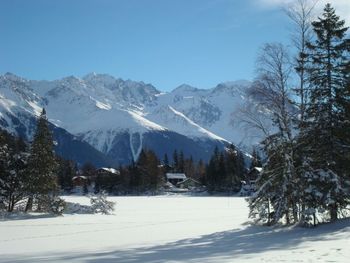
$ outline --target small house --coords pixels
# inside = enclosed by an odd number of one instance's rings
[[[187,178],[185,174],[183,173],[166,173],[166,178],[167,182],[169,182],[175,186],[179,183],[185,181]]]
[[[87,184],[88,182],[88,180],[86,176],[78,175],[76,177],[75,175],[72,179],[73,186],[76,187],[83,186]]]
[[[109,168],[103,167],[97,170],[97,175],[103,176],[114,175],[120,175],[120,174],[119,170],[113,168]]]
[[[192,178],[188,178],[181,182],[178,182],[176,185],[176,187],[184,189],[192,189],[202,187],[202,184],[201,183],[197,181]]]

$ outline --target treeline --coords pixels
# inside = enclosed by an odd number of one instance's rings
[[[206,170],[205,183],[209,192],[238,192],[241,187],[241,181],[246,180],[247,172],[245,166],[245,162],[243,154],[239,150],[238,152],[232,144],[229,148],[222,152],[219,152],[218,148],[215,148],[214,153],[210,160]]]
[[[216,147],[208,164],[200,160],[195,162],[191,156],[185,157],[182,151],[175,150],[170,160],[166,153],[161,161],[152,150],[146,149],[142,150],[137,161],[131,164],[113,169],[96,168],[90,163],[83,165],[80,170],[75,162],[56,156],[53,149],[54,143],[44,109],[37,123],[37,127],[32,144],[26,143],[20,138],[14,136],[0,129],[0,210],[11,212],[15,209],[25,211],[39,211],[61,213],[64,208],[64,201],[59,198],[60,193],[71,193],[74,189],[76,180],[81,180],[79,184],[84,194],[106,192],[110,194],[122,195],[133,194],[154,194],[164,190],[166,183],[166,173],[183,173],[207,188],[210,193],[220,192],[233,193],[239,191],[241,186],[241,181],[246,179],[246,173],[244,156],[233,145],[220,152]]]
[[[261,102],[244,110],[243,120],[264,132],[267,136],[262,142],[262,147],[267,157],[262,173],[256,183],[259,191],[249,200],[250,217],[267,224],[316,224],[321,221],[333,221],[348,215],[350,201],[350,41],[347,37],[345,21],[339,18],[330,4],[325,5],[323,12],[315,21],[311,22],[314,5],[306,0],[298,0],[286,10],[295,27],[293,33],[294,57],[289,55],[290,49],[278,43],[265,44],[257,60],[257,76],[250,93]],[[273,129],[269,129],[257,118],[261,112],[270,116]],[[298,85],[291,84],[298,79]]]
[[[144,149],[141,152],[137,161],[129,165],[119,167],[115,173],[102,171],[96,168],[89,162],[82,167],[80,175],[86,180],[83,185],[83,191],[86,195],[90,190],[97,194],[102,190],[115,195],[142,194],[146,193],[153,194],[158,193],[163,190],[166,182],[166,173],[184,173],[187,177],[195,180],[207,188],[210,193],[221,192],[231,193],[240,191],[241,181],[246,179],[245,161],[242,154],[232,145],[228,148],[221,152],[216,147],[208,165],[201,160],[197,162],[191,157],[185,157],[182,151],[175,150],[170,161],[166,153],[161,161],[152,150]],[[59,178],[61,187],[68,192],[73,188],[72,179],[77,173],[72,162],[64,161]]]

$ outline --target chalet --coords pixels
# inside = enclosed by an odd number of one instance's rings
[[[86,176],[78,175],[76,177],[75,175],[72,179],[72,182],[74,187],[83,186],[87,184],[88,184],[88,178]]]
[[[175,186],[179,183],[185,181],[187,178],[185,174],[183,173],[166,173],[166,178],[167,182],[169,182]]]
[[[178,182],[176,185],[176,187],[184,189],[192,189],[202,187],[202,184],[201,183],[197,181],[192,178],[188,178],[181,182]]]
[[[120,175],[120,171],[113,168],[109,168],[103,167],[99,169],[98,168],[96,172],[97,174],[98,175],[104,176],[113,175]]]
[[[105,167],[94,170],[93,172],[88,173],[88,175],[84,174],[83,171],[79,171],[77,174],[77,176],[73,177],[73,184],[74,186],[78,186],[79,184],[84,185],[85,182],[88,185],[94,184],[98,176],[99,177],[107,177],[113,175],[119,175],[120,173],[119,171],[113,168],[103,168]],[[84,183],[80,182],[83,181],[84,181]]]

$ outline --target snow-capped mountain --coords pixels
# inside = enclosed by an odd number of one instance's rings
[[[247,139],[246,132],[235,123],[233,117],[235,112],[245,101],[245,90],[251,83],[244,81],[223,83],[212,89],[207,90],[199,89],[186,85],[182,85],[171,92],[163,93],[150,84],[128,80],[117,79],[109,75],[91,73],[82,78],[72,76],[52,81],[43,81],[27,80],[12,74],[8,73],[0,77],[0,126],[10,131],[29,139],[33,134],[35,126],[34,117],[40,114],[42,107],[45,107],[49,121],[57,127],[65,130],[77,140],[83,143],[87,143],[117,163],[125,163],[137,159],[138,155],[143,147],[153,148],[160,157],[165,153],[171,154],[174,149],[183,150],[185,154],[191,154],[196,159],[201,158],[207,160],[215,146],[223,147],[231,142],[237,145],[249,145],[253,142]]]
[[[246,131],[244,126],[241,125],[241,121],[238,118],[239,112],[248,101],[246,93],[252,83],[245,81],[231,82],[221,83],[214,88],[206,90],[196,88],[186,85],[182,85],[171,92],[158,95],[157,105],[148,107],[146,115],[149,119],[165,127],[170,127],[177,132],[182,133],[181,121],[176,121],[181,125],[177,125],[175,119],[170,117],[172,115],[183,116],[193,124],[210,133],[212,138],[220,138],[233,143],[244,148],[253,144],[258,141],[259,134]],[[170,114],[164,113],[169,112]]]

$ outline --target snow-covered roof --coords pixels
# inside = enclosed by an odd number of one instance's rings
[[[88,177],[84,176],[78,175],[80,176],[75,176],[71,179],[74,180],[79,178],[84,179],[88,179],[86,178]]]
[[[257,170],[259,173],[262,172],[263,168],[261,167],[253,167],[253,169]]]
[[[119,174],[119,171],[113,168],[108,168],[105,167],[101,168],[102,170],[115,174]]]
[[[185,174],[183,173],[166,173],[167,180],[168,179],[185,179],[187,178]]]
[[[196,180],[192,178],[188,178],[183,181],[178,183],[179,184],[184,184],[184,183],[192,181],[193,182],[197,184],[202,184]]]

